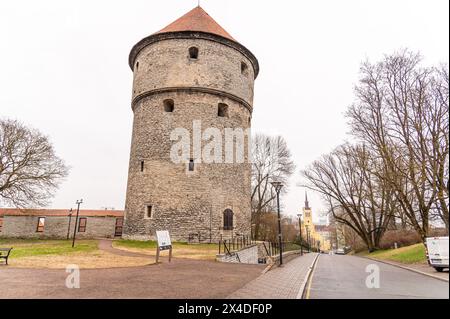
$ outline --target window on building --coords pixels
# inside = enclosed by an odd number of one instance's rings
[[[141,161],[140,164],[140,171],[143,172],[144,170],[144,161]]]
[[[226,230],[232,230],[233,228],[233,213],[231,209],[226,209],[223,214],[223,229]]]
[[[139,68],[139,62],[140,61],[136,62],[136,72]]]
[[[145,218],[147,219],[151,219],[153,216],[153,209],[152,205],[146,205],[145,214]]]
[[[164,107],[164,111],[166,112],[170,112],[170,113],[174,111],[174,101],[171,99],[165,99],[163,103]]]
[[[242,62],[241,63],[241,74],[246,75],[248,74],[248,67],[246,63]]]
[[[88,218],[83,217],[81,218],[79,218],[78,232],[84,232],[86,231],[87,219]]]
[[[194,159],[190,159],[189,161],[188,170],[190,171],[194,171],[195,167]]]
[[[228,117],[228,105],[223,103],[219,103],[218,106],[218,116],[221,117]]]
[[[0,217],[0,232],[2,232],[3,222],[3,217]]]
[[[198,59],[199,49],[196,47],[192,47],[190,48],[189,49],[189,55],[190,59]]]
[[[37,228],[36,232],[44,232],[45,221],[45,217],[39,217],[38,219]]]
[[[123,218],[118,218],[116,219],[115,230],[115,237],[119,237],[122,236],[123,228]]]

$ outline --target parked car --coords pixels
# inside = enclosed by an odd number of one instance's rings
[[[431,237],[426,239],[427,247],[427,254],[428,260],[430,265],[436,269],[436,271],[441,272],[446,268],[449,268],[449,236],[445,237]]]
[[[338,248],[340,249],[337,249],[335,253],[339,255],[345,255],[346,254],[344,249],[342,248]]]

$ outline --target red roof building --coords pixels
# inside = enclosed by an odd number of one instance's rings
[[[237,41],[225,30],[205,11],[199,6],[198,6],[187,13],[155,34],[171,32],[193,31],[209,33],[221,36],[230,40]]]
[[[0,208],[0,216],[69,216],[69,210],[65,209],[30,209],[8,208]],[[79,210],[79,216],[84,217],[123,217],[125,211],[119,210]],[[77,211],[73,211],[71,215],[75,215]]]

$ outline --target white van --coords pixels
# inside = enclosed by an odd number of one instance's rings
[[[445,237],[431,237],[426,239],[428,260],[431,266],[435,268],[438,272],[442,272],[444,268],[449,268],[449,236]]]

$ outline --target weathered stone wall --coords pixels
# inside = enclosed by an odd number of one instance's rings
[[[229,255],[224,254],[218,255],[217,256],[216,260],[220,262],[239,263],[254,264],[258,264],[259,253],[258,252],[258,246],[256,243],[255,245],[248,247],[242,249]]]
[[[187,163],[177,164],[170,161],[170,151],[175,141],[170,141],[170,133],[177,128],[184,128],[190,133],[192,151],[193,121],[200,121],[203,131],[208,128],[217,128],[224,138],[225,128],[245,130],[250,127],[253,98],[254,71],[249,60],[237,50],[217,42],[200,39],[173,39],[153,43],[141,51],[136,60],[134,69],[133,104],[134,118],[125,211],[124,238],[133,239],[145,239],[154,238],[156,230],[169,230],[173,238],[186,241],[190,233],[201,233],[203,237],[208,236],[211,228],[213,240],[218,240],[220,236],[229,237],[233,233],[250,235],[250,219],[251,165],[248,158],[248,138],[244,142],[245,146],[244,151],[245,157],[243,163],[195,163],[195,172],[188,172]],[[234,214],[234,231],[223,230],[223,211],[230,208]],[[228,104],[228,117],[218,117],[218,103]],[[175,105],[173,113],[165,112],[163,104],[164,99],[172,99]],[[193,45],[199,49],[198,59],[190,60],[188,51]],[[152,204],[153,215],[151,219],[145,219],[145,207]],[[241,61],[249,67],[243,75],[241,71]],[[222,139],[222,152],[224,157],[225,141]],[[144,172],[141,171],[141,161],[144,161]],[[203,147],[210,141],[201,141]],[[200,160],[191,153],[193,159]]]
[[[254,92],[254,71],[250,60],[235,49],[216,42],[202,39],[168,39],[151,44],[144,48],[136,58],[134,70],[133,98],[148,91],[170,88],[195,87],[212,89],[235,95],[252,105]],[[199,51],[197,59],[190,59],[188,49],[192,47],[197,47]],[[241,62],[246,64],[247,70],[243,75],[241,71]]]
[[[69,218],[64,216],[46,216],[44,230],[43,232],[37,232],[38,216],[4,216],[2,230],[0,233],[0,237],[7,238],[54,238],[63,239],[67,238],[67,234],[69,223]],[[98,237],[105,238],[110,238],[114,237],[115,229],[116,217],[86,217],[87,219],[86,232],[77,232],[77,238],[94,238]],[[70,238],[72,238],[75,225],[75,218],[73,217],[71,221]]]

